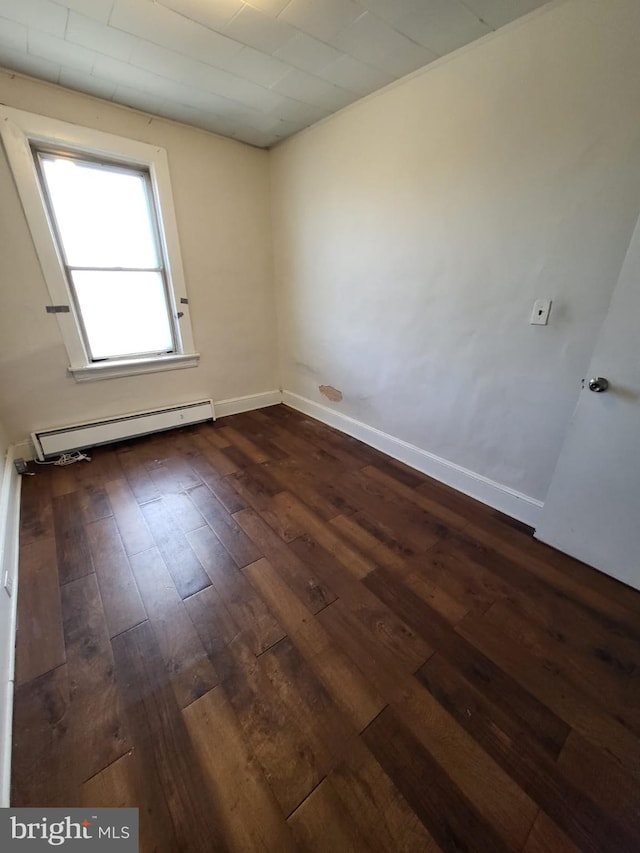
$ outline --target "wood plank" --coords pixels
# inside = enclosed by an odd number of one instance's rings
[[[518,849],[507,845],[493,826],[481,815],[470,801],[456,786],[447,773],[406,727],[391,708],[385,708],[362,735],[369,749],[439,846],[444,850],[462,850],[503,851]]]
[[[423,482],[414,487],[418,494],[424,497],[427,502],[421,504],[426,508],[430,507],[448,511],[458,516],[460,520],[459,526],[465,527],[469,522],[482,525],[495,523],[497,513],[486,505],[432,478],[423,478]],[[377,462],[375,468],[385,471],[384,467]],[[392,476],[396,476],[391,471],[387,471]],[[526,535],[531,536],[531,529]]]
[[[287,425],[279,424],[270,427],[270,437],[273,443],[283,451],[292,461],[294,468],[303,470],[321,480],[325,478],[338,480],[345,469],[345,464],[329,449],[318,446],[316,442],[312,441],[298,429],[289,429]],[[357,466],[351,461],[346,464],[346,470]],[[285,456],[285,462],[288,468],[289,461]]]
[[[428,578],[424,577],[419,570],[403,577],[403,581],[407,588],[426,603],[439,615],[452,625],[458,624],[469,612],[469,607]]]
[[[220,477],[224,477],[239,470],[239,466],[235,463],[224,453],[222,449],[212,442],[212,435],[206,434],[196,437],[194,443],[198,448],[201,454]],[[228,448],[229,444],[224,444],[224,448]],[[215,430],[214,435],[219,431]]]
[[[354,823],[352,818],[329,781],[325,779],[289,818],[288,822],[296,842],[296,849],[310,853],[324,853],[329,850],[357,853],[379,849],[369,845],[364,834],[358,825]]]
[[[591,635],[584,647],[581,639],[577,642],[567,637],[566,625],[549,631],[526,616],[514,601],[496,601],[486,612],[485,618],[513,642],[524,647],[533,657],[542,662],[553,659],[555,663],[555,672],[577,688],[587,694],[606,711],[613,700],[618,707],[618,719],[636,732],[640,734],[640,708],[625,707],[625,698],[631,675],[635,670],[635,663],[615,653],[614,643],[599,642]]]
[[[361,586],[353,592],[349,590],[335,605],[350,621],[360,623],[369,638],[369,642],[373,642],[376,649],[384,650],[395,661],[394,668],[411,675],[433,652],[432,646],[423,639],[392,610],[365,587]],[[361,634],[358,628],[355,633]]]
[[[51,490],[51,475],[47,469],[38,468],[33,477],[23,477],[21,487],[20,522],[20,546],[42,539],[52,538],[54,536],[52,495]]]
[[[73,493],[77,490],[77,481],[71,469],[71,465],[63,466],[56,466],[51,463],[46,463],[49,467],[51,482],[51,491],[54,498]]]
[[[224,425],[230,424],[239,434],[247,437],[272,460],[278,460],[287,458],[288,454],[273,442],[273,431],[268,418],[260,419],[260,410],[255,410],[236,415],[225,419]]]
[[[118,449],[118,457],[122,470],[136,500],[139,504],[158,499],[161,495],[150,477],[144,463],[142,439]]]
[[[640,805],[638,796],[639,780],[626,771],[615,759],[573,730],[569,736],[558,759],[558,767],[569,784],[577,788],[619,826],[628,829],[636,839],[640,836]],[[607,835],[603,825],[600,834],[603,845],[615,841],[615,835]]]
[[[210,581],[197,557],[191,548],[188,541],[161,500],[146,503],[142,505],[142,512],[156,544],[162,555],[179,593],[183,599],[208,586]]]
[[[104,486],[104,480],[101,475],[105,467],[105,456],[99,459],[97,463],[93,462],[89,465],[85,464],[72,464],[68,469],[76,484],[75,488],[82,511],[82,519],[85,524],[112,515],[112,510]]]
[[[189,496],[212,529],[240,568],[258,559],[261,555],[259,551],[238,525],[235,516],[231,516],[205,485],[203,485],[195,489],[190,490]]]
[[[93,567],[84,527],[83,520],[82,506],[78,493],[74,491],[53,498],[53,509],[58,571],[61,584],[88,574],[93,571]]]
[[[256,552],[267,557],[273,566],[281,575],[286,582],[312,613],[316,613],[336,599],[335,593],[324,583],[310,571],[309,567],[297,558],[265,522],[250,508],[234,514],[233,518],[255,545]]]
[[[11,806],[16,807],[70,807],[80,804],[79,791],[75,780],[70,705],[70,690],[66,664],[16,687],[14,699],[14,726],[12,744],[12,773]]]
[[[136,580],[165,665],[167,679],[173,689],[179,706],[183,708],[218,684],[217,677],[171,577],[158,550],[153,548],[131,558],[131,566]]]
[[[92,463],[62,468],[42,467],[24,483],[22,544],[40,547],[25,555],[41,566],[27,587],[29,568],[22,570],[17,657],[38,668],[54,667],[16,687],[14,789],[27,805],[76,805],[87,801],[138,804],[153,825],[143,844],[159,850],[264,849],[279,847],[368,850],[477,849],[623,851],[636,849],[640,826],[636,791],[640,775],[640,652],[640,595],[533,540],[531,530],[314,420],[280,406],[96,450]],[[53,510],[54,497],[59,507],[58,530],[76,523],[99,557],[94,575],[71,550],[79,545],[69,533],[68,580],[64,586],[70,663],[62,632]],[[218,698],[220,706],[192,739],[184,721],[193,708]],[[178,592],[172,574],[196,566],[203,589]],[[112,760],[108,746],[127,732],[132,749]],[[144,513],[154,518],[171,560],[159,553]],[[232,516],[237,513],[253,524],[257,545]],[[330,591],[320,610],[307,585]],[[104,619],[129,614],[120,633]],[[208,523],[187,492],[194,490],[209,514]],[[120,511],[121,538],[109,494]],[[25,624],[33,636],[21,652]],[[114,649],[115,677],[109,666],[109,648]],[[122,538],[136,566],[131,569]]]
[[[248,634],[239,629],[215,588],[211,586],[184,600],[184,606],[215,670],[217,675],[225,670],[226,662],[224,655],[227,647],[240,633],[244,634],[244,643]]]
[[[599,665],[604,664],[615,673],[631,675],[640,671],[640,636],[633,626],[617,625],[606,613],[585,608],[578,602],[569,600],[564,593],[532,571],[526,552],[521,559],[503,555],[489,546],[463,536],[453,536],[448,542],[447,549],[454,554],[457,568],[460,564],[467,576],[490,573],[496,594],[494,599],[506,598],[530,619],[541,624],[552,639],[574,648],[588,660],[595,657]],[[558,623],[562,623],[562,631],[558,630]]]
[[[231,426],[224,426],[217,430],[217,435],[228,441],[228,444],[236,447],[241,450],[244,454],[251,462],[259,464],[269,460],[270,458],[268,454],[258,446],[249,438]]]
[[[239,493],[234,488],[230,481],[219,474],[205,457],[201,455],[197,455],[190,458],[190,464],[202,481],[211,491],[229,513],[233,513],[242,509],[246,506]],[[230,479],[234,475],[229,475]]]
[[[303,416],[283,405],[278,410],[273,412],[273,416],[279,420],[283,429],[304,437],[306,441],[326,453],[334,454],[343,467],[356,469],[376,461],[380,455],[377,451],[354,438],[343,433],[338,432],[317,420],[308,416]]]
[[[351,733],[331,699],[290,641],[286,638],[256,658],[239,634],[227,647],[222,677],[225,692],[238,718],[246,741],[260,764],[284,815],[290,814],[308,795],[340,759],[340,755]]]
[[[200,480],[186,460],[177,455],[173,447],[165,441],[159,447],[159,458],[147,461],[146,468],[152,481],[162,496],[184,491],[200,484]]]
[[[436,655],[420,670],[420,680],[439,702],[474,739],[546,813],[575,843],[581,850],[597,852],[610,843],[618,849],[626,849],[631,838],[619,830],[610,816],[616,813],[611,799],[604,810],[562,771],[561,765],[548,756],[499,708],[483,699],[443,658]],[[630,810],[622,823],[634,831],[634,821]],[[609,774],[610,785],[618,774]],[[620,783],[617,787],[622,795],[625,786]],[[603,772],[607,763],[603,759],[601,765]],[[562,755],[568,747],[564,745]]]
[[[302,467],[296,459],[290,457],[276,463],[270,462],[264,463],[263,467],[280,485],[282,489],[295,496],[317,515],[324,520],[329,520],[339,514],[348,514],[356,510],[338,492],[332,484],[326,482]]]
[[[406,503],[413,504],[447,526],[449,530],[460,531],[469,526],[469,519],[462,514],[450,509],[441,502],[423,494],[421,490],[407,486],[401,479],[388,473],[388,468],[376,465],[364,467],[361,472],[364,477],[404,499]]]
[[[225,481],[243,500],[244,508],[248,505],[254,505],[249,503],[247,497],[254,501],[263,503],[267,505],[269,499],[282,491],[282,487],[264,464],[253,464],[226,477]]]
[[[347,723],[329,694],[314,674],[308,662],[291,641],[286,638],[262,655],[267,676],[276,688],[283,704],[296,716],[308,742],[314,745],[319,767],[325,774],[341,759],[348,743],[357,732]]]
[[[328,777],[328,782],[338,794],[349,815],[353,825],[358,827],[368,846],[375,851],[379,849],[423,853],[439,851],[439,847],[398,790],[363,743],[359,739],[351,743],[344,760]]]
[[[354,514],[354,519],[357,523],[359,528],[363,529],[368,535],[369,546],[374,547],[375,541],[385,546],[386,550],[392,552],[406,563],[410,564],[421,563],[425,550],[429,551],[434,547],[430,544],[426,550],[423,546],[414,544],[405,538],[403,529],[394,529],[387,523],[393,520],[394,516],[389,516],[387,512],[379,516],[368,514],[366,510]],[[442,535],[442,529],[438,527],[438,536]],[[433,542],[433,536],[429,536],[428,542]]]
[[[380,473],[384,473],[410,488],[419,488],[434,482],[424,474],[400,461],[389,457],[385,457],[381,452],[373,465]]]
[[[288,546],[328,584],[338,597],[346,601],[357,602],[368,600],[373,606],[380,603],[364,584],[356,579],[354,575],[345,570],[344,566],[335,556],[320,545],[308,534],[304,534]]]
[[[579,853],[579,849],[570,840],[545,813],[541,811],[535,821],[522,853],[525,853],[567,853]]]
[[[90,484],[77,491],[80,505],[82,521],[85,524],[113,515],[112,508],[105,488],[101,486],[94,486]]]
[[[366,476],[365,471],[351,471],[340,477],[339,488],[350,503],[367,516],[369,520],[375,520],[374,526],[383,525],[386,531],[387,538],[392,538],[419,554],[425,552],[441,539],[446,538],[449,534],[449,528],[437,517],[380,483]]]
[[[132,745],[123,724],[119,695],[115,679],[113,656],[96,576],[92,574],[65,584],[61,590],[62,608],[70,694],[72,730],[73,737],[74,773],[78,782],[84,782],[130,749]]]
[[[154,853],[173,853],[179,848],[168,808],[157,773],[151,766],[144,767],[138,754],[134,749],[110,765],[83,784],[81,792],[81,805],[86,808],[139,808],[139,845],[141,851],[154,851]]]
[[[353,661],[335,644],[331,642],[320,651],[308,658],[308,662],[351,724],[356,731],[361,732],[373,720],[386,704],[384,700]]]
[[[285,631],[267,607],[262,599],[240,571],[231,557],[210,528],[206,527],[189,534],[188,539],[194,549],[221,599],[232,618],[237,630],[243,632],[256,656],[277,642],[285,636]]]
[[[23,684],[63,664],[66,660],[56,559],[55,541],[51,538],[36,540],[20,547],[19,564],[19,592],[17,606],[17,620],[18,630],[15,661],[16,683]]]
[[[136,584],[113,517],[91,523],[86,527],[89,546],[98,580],[107,626],[111,637],[138,624],[147,618]]]
[[[319,451],[310,456],[299,454],[278,463],[278,470],[273,472],[281,479],[288,477],[292,480],[287,490],[299,497],[305,505],[315,510],[315,503],[319,498],[333,511],[328,514],[318,513],[327,520],[337,514],[348,515],[354,514],[360,507],[346,486],[344,479],[349,474],[335,457]],[[302,487],[304,491],[299,495],[298,493]]]
[[[366,585],[409,625],[462,673],[474,687],[492,701],[504,707],[505,711],[518,720],[529,735],[554,756],[558,754],[570,729],[567,723],[519,683],[518,679],[509,675],[498,666],[490,656],[484,655],[472,644],[459,635],[425,600],[417,595],[396,578],[379,570],[367,579]]]
[[[101,446],[91,448],[88,452],[91,462],[83,461],[70,466],[69,470],[78,483],[99,485],[104,486],[112,480],[123,478],[123,472],[119,460],[118,454],[113,452],[112,446]]]
[[[230,442],[221,433],[221,429],[224,423],[224,420],[218,423],[214,422],[200,425],[198,436],[203,438],[210,446],[220,449],[228,447]]]
[[[417,663],[411,658],[398,657],[387,645],[376,638],[376,631],[367,626],[351,612],[350,608],[339,600],[317,615],[317,620],[336,645],[344,651],[387,703],[397,697],[404,688],[407,675],[429,656],[430,650],[425,651],[424,657]]]
[[[243,569],[296,646],[304,656],[357,731],[361,731],[380,711],[385,702],[363,672],[338,644],[334,643],[326,630],[313,618],[311,613],[286,584],[265,558]]]
[[[280,450],[281,458],[285,460],[292,457],[300,459],[313,464],[321,460],[330,465],[340,466],[340,460],[329,452],[311,441],[297,429],[298,424],[294,427],[278,418],[270,417],[267,426],[261,431],[267,436],[271,446]],[[277,456],[271,456],[275,460]]]
[[[244,568],[243,573],[259,593],[269,609],[288,634],[307,657],[324,650],[330,642],[327,634],[313,617],[313,613],[305,603],[298,597],[266,558],[262,558]]]
[[[285,820],[256,760],[252,757],[243,738],[241,730],[222,688],[218,687],[185,709],[183,715],[193,744],[198,744],[200,759],[209,793],[209,800],[217,805],[222,849],[244,853],[250,850],[294,851],[295,847]],[[211,840],[208,850],[217,849]]]
[[[255,464],[256,464],[251,457],[246,454],[238,447],[230,443],[227,447],[220,451],[223,456],[235,466],[236,471],[240,471]]]
[[[310,535],[305,533],[289,544],[289,549],[294,553],[316,574],[331,588],[338,598],[348,599],[357,598],[362,594],[363,586],[354,575],[347,571],[344,566],[335,556],[320,545],[310,536]]]
[[[447,776],[492,826],[510,849],[519,849],[524,845],[538,810],[536,803],[481,747],[430,694],[413,680],[409,679],[401,697],[394,704],[394,712],[441,767],[446,767]]]
[[[253,508],[284,542],[290,543],[303,533],[302,527],[291,517],[288,494],[279,491],[279,485],[275,483],[270,484],[266,483],[268,475],[261,466],[251,466],[233,475],[229,479],[237,493],[242,496],[245,506]]]
[[[115,637],[112,642],[118,683],[123,696],[128,728],[132,735],[141,764],[143,777],[157,775],[170,812],[179,850],[201,853],[226,849],[221,830],[223,815],[218,802],[213,800],[208,791],[205,774],[201,768],[200,753],[207,741],[211,742],[210,732],[196,746],[189,736],[173,692],[167,681],[163,662],[151,625],[147,621]],[[194,708],[197,702],[188,707]]]
[[[205,520],[196,508],[190,499],[187,494],[181,493],[167,494],[163,499],[163,502],[173,516],[180,529],[185,533],[191,532],[206,524]]]
[[[399,553],[375,536],[360,523],[363,517],[359,514],[353,516],[338,515],[330,521],[331,525],[337,529],[345,539],[349,540],[353,545],[363,553],[367,555],[379,565],[402,574],[408,573],[413,567],[411,561],[414,557],[413,551],[409,548],[409,555],[405,556]]]
[[[514,596],[513,576],[503,579],[495,569],[496,563],[492,556],[481,560],[474,559],[464,548],[459,547],[460,539],[451,536],[448,540],[438,543],[424,555],[420,563],[421,574],[445,589],[447,593],[458,600],[471,612],[484,613],[498,600]]]
[[[586,696],[563,680],[558,678],[549,668],[539,663],[521,647],[514,647],[513,643],[505,642],[504,636],[482,617],[468,616],[455,628],[459,633],[535,696],[560,718],[597,746],[613,755],[623,767],[637,777],[640,773],[640,742],[632,732],[591,702]]]
[[[571,580],[582,588],[589,591],[590,596],[603,598],[614,603],[624,613],[630,612],[640,615],[640,596],[634,595],[629,595],[629,588],[611,576],[601,572],[538,540],[529,537],[525,538],[525,547],[540,560],[551,565],[563,576],[568,576]],[[513,544],[520,543],[521,539],[515,539]]]
[[[130,555],[136,554],[154,546],[154,541],[133,493],[125,479],[110,481],[105,486],[113,511],[126,553]]]
[[[292,517],[308,532],[311,537],[328,551],[357,579],[363,578],[377,567],[374,562],[347,543],[343,538],[300,502],[292,498],[289,511]]]
[[[480,546],[496,551],[512,564],[518,565],[552,589],[560,599],[578,607],[608,630],[612,628],[618,636],[632,639],[636,644],[640,642],[640,630],[636,609],[602,594],[598,577],[602,573],[592,570],[592,583],[583,583],[564,568],[558,568],[547,557],[548,552],[545,546],[536,547],[539,543],[535,543],[501,524],[499,537],[494,530],[487,530],[477,525],[469,525],[464,532]],[[636,596],[629,597],[635,601]]]

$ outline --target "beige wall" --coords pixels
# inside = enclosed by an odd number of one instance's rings
[[[0,393],[9,440],[20,441],[33,429],[62,425],[96,417],[202,398],[224,399],[277,389],[269,198],[268,153],[239,143],[120,107],[30,79],[0,71],[0,101],[6,105],[162,146],[167,150],[196,346],[202,357],[198,368],[79,385],[65,374],[68,362],[55,317],[44,312],[50,301],[4,152],[0,149],[0,296]]]
[[[287,390],[321,403],[535,499],[544,498],[594,341],[614,286],[640,209],[640,4],[635,0],[570,0],[559,2],[283,143],[272,154],[273,215],[282,386]],[[549,327],[528,325],[535,298],[554,299]],[[341,403],[331,403],[319,393],[320,384],[331,384],[345,395]]]
[[[9,441],[20,441],[33,429],[208,396],[218,400],[285,387],[537,500],[544,498],[584,372],[640,208],[640,58],[636,35],[640,28],[640,5],[634,0],[564,0],[456,54],[284,143],[271,154],[35,81],[0,72],[0,101],[9,105],[160,145],[167,148],[200,366],[195,369],[79,385],[65,375],[67,361],[55,318],[45,313],[48,296],[4,155],[0,153],[0,290],[0,391]],[[533,328],[527,321],[535,298],[554,299],[550,326]],[[274,228],[280,360],[276,366],[270,223]],[[341,403],[329,403],[317,387],[334,385],[345,395]]]
[[[0,479],[5,460],[5,456],[10,442],[9,441],[7,432],[3,422],[0,422]]]

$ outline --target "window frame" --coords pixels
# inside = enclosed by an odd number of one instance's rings
[[[162,246],[161,232],[153,189],[149,171],[136,164],[117,162],[104,157],[100,158],[86,154],[80,154],[59,148],[32,144],[32,153],[51,228],[65,272],[68,288],[76,310],[79,327],[86,353],[91,364],[107,360],[111,362],[137,358],[152,358],[176,353],[178,349],[179,331],[177,327],[178,319],[172,307],[171,290],[167,277],[167,265]],[[96,271],[126,271],[125,267],[78,267],[71,264],[66,251],[55,206],[45,174],[44,160],[53,158],[68,160],[85,164],[110,172],[118,172],[137,176],[142,179],[145,189],[145,204],[159,264],[155,269],[136,269],[135,271],[157,272],[161,278],[171,338],[171,349],[167,351],[134,352],[121,356],[96,357],[92,350],[91,343],[86,324],[80,305],[80,299],[73,281],[73,272],[81,269]]]
[[[54,312],[69,359],[68,372],[79,382],[127,376],[197,366],[200,356],[195,350],[171,187],[166,150],[160,147],[0,105],[0,133],[53,306],[68,306],[68,311]],[[58,246],[34,152],[42,149],[51,150],[56,148],[71,155],[100,160],[148,172],[157,222],[159,246],[163,262],[175,349],[174,353],[136,357],[115,357],[102,361],[92,361],[84,341],[82,323],[68,279],[66,265]]]

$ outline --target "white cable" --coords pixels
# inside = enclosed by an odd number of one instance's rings
[[[62,454],[57,460],[46,461],[34,460],[37,464],[45,465],[66,466],[81,461],[91,461],[91,457],[80,451],[75,452]]]

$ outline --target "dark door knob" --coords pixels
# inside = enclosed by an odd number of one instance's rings
[[[606,392],[609,386],[609,383],[607,379],[602,377],[594,377],[589,380],[588,385],[589,389],[594,392],[599,393]]]

